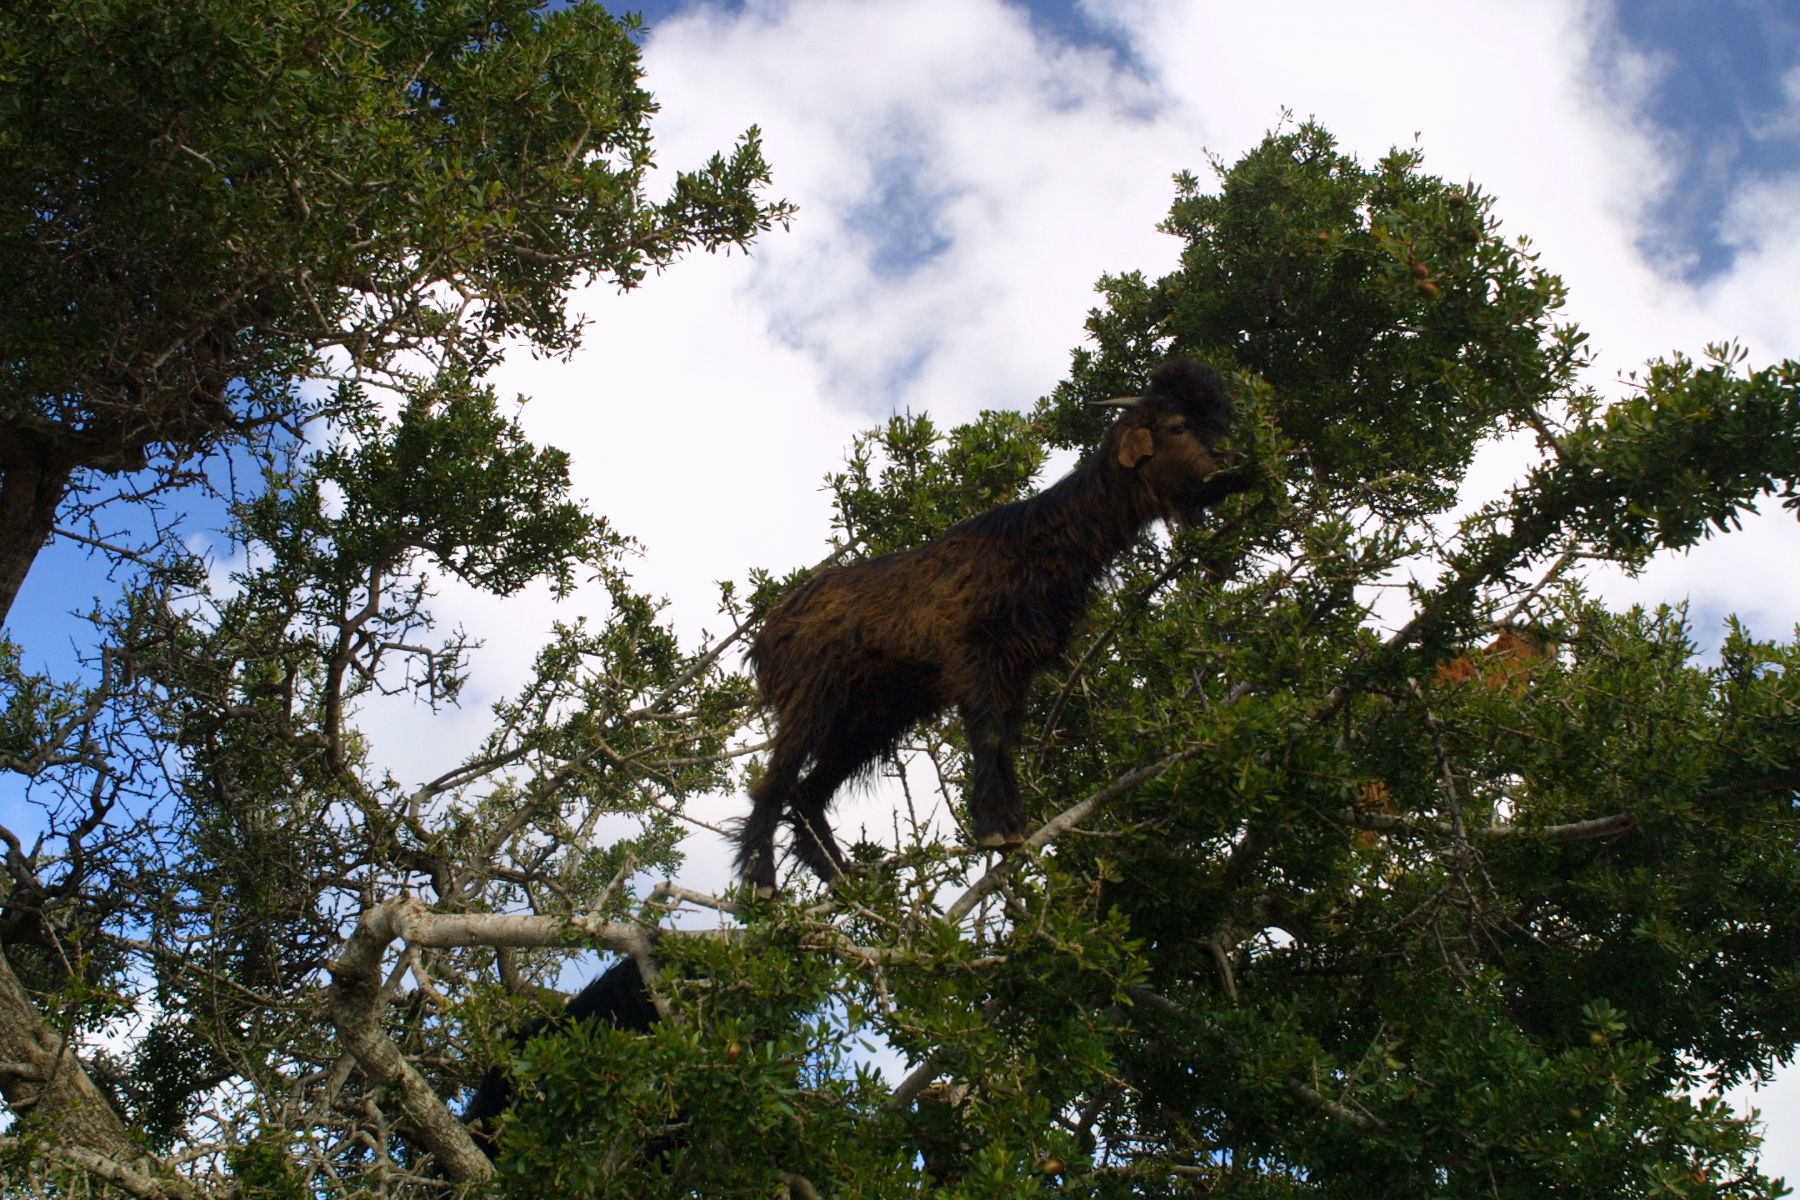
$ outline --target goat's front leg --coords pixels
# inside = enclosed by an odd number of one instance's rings
[[[976,846],[997,849],[1018,845],[1024,840],[1026,818],[1018,783],[1015,763],[1024,715],[1025,695],[1023,688],[1000,690],[997,694],[960,706],[971,758],[968,798],[972,837]]]

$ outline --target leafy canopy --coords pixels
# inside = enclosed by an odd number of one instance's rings
[[[5,610],[64,503],[107,475],[191,463],[196,453],[259,440],[334,407],[319,378],[358,379],[411,390],[437,371],[480,376],[515,339],[542,353],[571,351],[580,331],[567,306],[572,288],[603,278],[628,289],[688,251],[741,247],[793,211],[758,195],[769,176],[753,126],[732,151],[676,176],[665,200],[650,200],[652,96],[641,86],[635,26],[590,3],[549,9],[538,0],[434,0],[413,4],[219,0],[26,0],[0,11],[0,288],[9,298],[0,323],[0,512],[15,533],[0,537],[0,612]]]
[[[1485,195],[1431,176],[1415,150],[1364,167],[1309,124],[1275,132],[1204,190],[1184,176],[1167,226],[1184,255],[1166,278],[1109,277],[1069,377],[1028,416],[996,412],[956,431],[904,417],[868,434],[832,479],[845,555],[909,546],[1028,486],[1052,449],[1091,446],[1103,420],[1081,401],[1132,391],[1166,353],[1220,363],[1240,394],[1237,430],[1259,483],[1192,528],[1150,537],[1120,562],[1069,662],[1039,681],[1019,769],[1037,821],[1065,818],[1061,835],[998,866],[941,842],[929,811],[960,812],[966,749],[954,721],[916,733],[893,846],[859,846],[863,869],[828,896],[797,876],[784,898],[702,897],[669,883],[701,796],[740,792],[759,737],[749,688],[730,655],[781,587],[766,574],[724,594],[726,634],[686,647],[619,568],[620,542],[567,503],[561,456],[529,445],[473,379],[451,379],[386,424],[348,392],[330,451],[268,462],[268,490],[235,514],[248,555],[231,587],[162,574],[99,623],[119,675],[88,693],[20,675],[0,738],[55,819],[28,877],[14,867],[7,948],[68,1027],[91,1026],[154,991],[157,1015],[112,1072],[107,1101],[144,1133],[155,1180],[222,1195],[437,1194],[425,1155],[474,1194],[940,1197],[1774,1196],[1750,1125],[1715,1093],[1793,1059],[1800,960],[1800,645],[1732,624],[1715,657],[1677,608],[1612,610],[1582,588],[1580,566],[1693,546],[1800,483],[1800,363],[1750,369],[1729,346],[1655,362],[1615,400],[1588,388],[1560,282],[1497,226]],[[444,569],[498,589],[597,571],[607,609],[558,632],[479,748],[423,785],[388,778],[355,729],[356,704],[383,690],[453,698],[462,643],[429,635],[428,580]],[[533,989],[579,945],[636,956],[667,1012],[652,1029],[508,1033],[556,1008]],[[479,1153],[450,1111],[495,1061],[522,1098],[501,1124],[497,1165]],[[1446,515],[1478,446],[1509,436],[1526,462],[1514,487],[1456,521]],[[108,787],[167,797],[142,826],[87,818]],[[88,1170],[41,1112],[28,1150],[65,1179]],[[866,1067],[870,1043],[907,1060],[883,1078]]]

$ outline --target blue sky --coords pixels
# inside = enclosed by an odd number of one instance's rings
[[[1651,245],[1682,263],[1688,275],[1711,276],[1729,266],[1732,249],[1720,236],[1719,225],[1731,195],[1753,180],[1774,178],[1800,167],[1800,131],[1792,114],[1800,86],[1800,8],[1773,0],[1728,0],[1700,5],[1685,0],[1634,0],[1615,9],[1619,38],[1633,50],[1658,58],[1664,69],[1646,98],[1645,115],[1669,135],[1678,165],[1677,182],[1656,212],[1657,223],[1645,236]]]

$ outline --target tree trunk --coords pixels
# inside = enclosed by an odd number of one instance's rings
[[[57,1142],[90,1151],[123,1168],[144,1158],[117,1113],[91,1080],[81,1062],[61,1034],[45,1021],[4,957],[0,953],[0,1091],[11,1109]]]
[[[34,453],[30,448],[20,447],[0,461],[0,627],[3,623],[39,551],[52,534],[56,513],[68,489],[73,468],[41,447]]]

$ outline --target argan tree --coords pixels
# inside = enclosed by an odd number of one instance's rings
[[[391,687],[381,663],[426,621],[416,560],[502,594],[543,576],[564,587],[614,542],[603,523],[566,502],[563,457],[526,446],[479,381],[506,340],[554,354],[577,344],[569,289],[600,278],[627,289],[689,250],[741,247],[790,212],[760,195],[768,176],[753,127],[732,152],[674,177],[666,199],[649,196],[651,95],[641,87],[634,28],[591,3],[548,9],[532,0],[435,0],[421,4],[104,0],[28,0],[0,12],[0,535],[0,618],[52,536],[89,543],[141,578],[96,640],[87,679],[59,682],[24,672],[19,647],[0,642],[6,690],[0,766],[24,778],[43,815],[19,834],[7,829],[7,896],[0,920],[0,1089],[17,1115],[16,1145],[145,1195],[160,1189],[130,1165],[160,1145],[195,1089],[222,1087],[271,1049],[253,1033],[282,1012],[336,942],[333,889],[365,887],[366,845],[343,841],[348,768],[363,752],[342,717],[360,689]],[[207,493],[235,502],[240,534],[280,545],[274,568],[213,608],[194,590],[205,568],[186,553],[179,516]],[[129,1072],[108,1083],[68,1048],[133,995],[160,1011]],[[227,1009],[214,1056],[199,1051],[206,1023],[166,972],[183,957],[207,971]],[[361,531],[324,546],[322,487],[336,472],[363,486],[331,528]],[[428,651],[415,664],[430,700],[455,697],[455,653]],[[255,945],[198,947],[192,920],[240,928]],[[282,620],[335,631],[324,659],[311,659]],[[264,693],[292,707],[272,728],[251,715]],[[169,657],[202,673],[176,677],[154,663]],[[305,449],[336,438],[344,448],[310,459]],[[271,735],[295,754],[257,753]],[[157,1063],[189,1083],[165,1086]],[[359,504],[388,505],[379,524]]]
[[[589,3],[548,11],[530,0],[457,0],[416,4],[338,4],[298,0],[248,6],[236,0],[21,0],[0,15],[0,285],[9,299],[0,326],[0,608],[5,614],[43,541],[120,478],[134,494],[196,472],[207,452],[260,441],[332,406],[323,378],[351,378],[411,388],[439,369],[481,373],[509,337],[552,353],[573,347],[579,330],[565,308],[571,286],[601,277],[627,288],[689,249],[740,246],[788,212],[756,195],[768,175],[752,128],[732,154],[677,176],[670,196],[655,203],[645,193],[654,100],[641,86],[633,28]]]
[[[1253,488],[1122,559],[1067,662],[1039,680],[1019,766],[1036,832],[1004,860],[960,848],[966,758],[956,724],[923,727],[890,770],[896,829],[829,892],[795,872],[779,897],[697,895],[677,881],[690,798],[743,787],[763,738],[734,650],[796,574],[725,589],[722,635],[684,646],[617,568],[618,542],[566,499],[561,456],[531,446],[473,377],[415,390],[397,416],[349,391],[317,446],[269,446],[259,489],[232,510],[242,563],[226,586],[197,569],[151,573],[97,620],[98,685],[13,675],[4,750],[50,818],[45,841],[11,846],[5,934],[21,991],[95,1088],[81,1106],[28,1105],[8,1138],[8,1185],[21,1194],[118,1188],[140,1196],[443,1195],[959,1197],[1777,1195],[1755,1168],[1756,1131],[1715,1093],[1791,1059],[1796,1043],[1800,647],[1735,625],[1704,651],[1679,609],[1613,611],[1582,589],[1582,570],[1692,545],[1800,484],[1800,365],[1750,369],[1731,348],[1655,362],[1609,397],[1590,388],[1560,282],[1496,226],[1487,196],[1430,176],[1414,151],[1361,165],[1312,125],[1275,133],[1207,186],[1183,177],[1167,226],[1184,258],[1164,279],[1110,278],[1068,379],[1028,415],[1000,411],[945,434],[912,416],[870,433],[835,475],[840,559],[912,545],[1030,487],[1051,449],[1090,446],[1105,419],[1082,401],[1132,392],[1169,352],[1204,357],[1232,380]],[[453,702],[462,646],[429,629],[429,581],[445,570],[494,586],[589,571],[606,583],[606,609],[560,629],[481,747],[423,784],[394,781],[355,724],[358,701],[382,689]],[[634,958],[657,1020],[515,1033],[558,1007],[539,990],[583,947]],[[1452,517],[1473,453],[1505,437],[1522,463],[1512,488]],[[478,1138],[456,1116],[490,1063],[508,1072],[515,1105]],[[50,1079],[45,1053],[9,1048],[12,1090]],[[109,1111],[130,1134],[89,1140],[74,1112]]]

